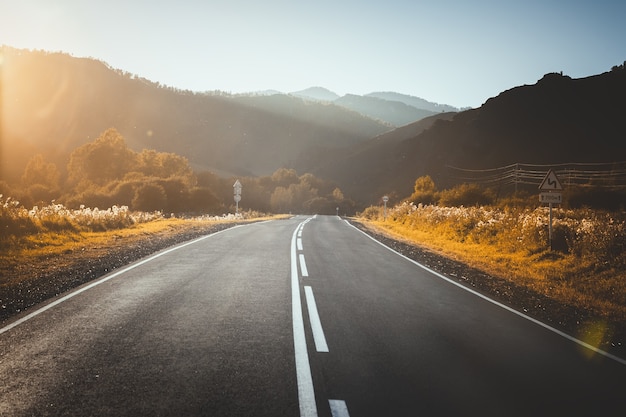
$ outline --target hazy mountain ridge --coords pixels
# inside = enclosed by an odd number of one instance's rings
[[[393,92],[374,92],[364,95],[367,97],[373,97],[391,101],[400,102],[418,109],[428,110],[434,113],[449,112],[456,112],[463,110],[446,104],[441,104],[428,101],[422,98]]]
[[[391,101],[380,98],[347,94],[334,101],[334,104],[344,107],[376,119],[390,124],[397,127],[406,125],[420,120],[437,113],[428,110],[420,109],[414,107],[398,101]]]
[[[357,112],[396,127],[407,125],[437,113],[452,112],[459,112],[458,108],[449,105],[434,103],[418,97],[392,92],[375,92],[363,95],[349,94],[342,96],[322,87],[313,87],[288,94],[308,100],[332,103]]]
[[[310,100],[318,101],[322,101],[333,102],[341,97],[333,92],[325,88],[321,87],[311,87],[306,89],[294,92],[290,92],[289,95],[290,95]]]

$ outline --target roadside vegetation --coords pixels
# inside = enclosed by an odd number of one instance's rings
[[[0,195],[0,258],[19,256],[27,252],[33,253],[42,252],[50,253],[56,250],[64,251],[66,246],[84,242],[96,236],[113,236],[117,237],[171,228],[183,228],[187,225],[194,225],[206,223],[245,221],[260,219],[267,215],[253,211],[217,216],[206,215],[190,217],[165,216],[161,211],[148,212],[131,211],[128,206],[115,206],[105,209],[92,208],[81,206],[77,209],[70,209],[59,203],[54,203],[41,207],[35,206],[30,210],[23,207],[20,202],[9,197],[4,197]]]
[[[354,202],[344,196],[342,191],[332,182],[320,179],[309,173],[300,175],[293,169],[280,168],[269,176],[225,178],[209,171],[195,171],[187,159],[179,155],[147,149],[138,152],[129,148],[124,137],[115,128],[109,128],[93,141],[78,147],[71,153],[65,166],[59,166],[40,154],[33,155],[26,165],[20,178],[11,181],[0,179],[0,194],[19,200],[24,208],[48,206],[53,201],[71,209],[83,207],[101,208],[127,206],[131,211],[146,212],[160,211],[166,214],[185,215],[213,214],[218,215],[227,212],[235,212],[233,197],[233,184],[237,178],[244,185],[240,207],[257,212],[335,213],[338,207],[342,213],[354,213]]]
[[[47,258],[51,256],[67,254],[75,250],[91,246],[106,246],[107,242],[137,237],[148,238],[152,235],[168,231],[172,233],[181,232],[194,228],[222,223],[245,222],[278,217],[252,211],[218,216],[205,215],[189,217],[164,216],[161,211],[149,212],[132,211],[126,206],[114,206],[105,210],[81,206],[77,209],[70,209],[59,203],[55,203],[42,207],[36,206],[29,210],[23,207],[19,201],[0,195],[0,262],[5,268],[39,258]],[[7,283],[0,280],[0,286]]]
[[[378,231],[447,255],[496,276],[506,279],[563,303],[580,307],[612,322],[626,322],[626,215],[623,211],[609,211],[586,208],[569,209],[553,207],[553,232],[552,249],[549,245],[549,209],[527,199],[513,198],[495,203],[494,192],[470,185],[464,185],[448,190],[438,191],[429,176],[417,179],[414,194],[406,200],[386,209],[379,206],[369,207],[359,214],[359,219]]]

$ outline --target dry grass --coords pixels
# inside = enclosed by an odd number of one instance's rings
[[[183,233],[208,226],[225,223],[238,223],[280,218],[280,216],[271,216],[244,220],[240,219],[218,220],[163,218],[141,223],[125,228],[105,231],[89,232],[66,231],[62,232],[54,232],[46,231],[22,237],[12,247],[4,247],[0,254],[0,263],[7,264],[25,262],[53,257],[61,257],[69,253],[83,252],[88,249],[92,254],[100,249],[105,250],[111,246],[117,245],[120,241],[131,243],[166,233]]]
[[[142,241],[165,238],[169,235],[184,235],[192,232],[201,233],[223,223],[240,223],[281,217],[279,216],[264,216],[258,213],[247,213],[243,215],[205,216],[190,218],[166,218],[159,212],[150,213],[134,212],[123,206],[101,210],[82,207],[77,210],[71,210],[59,204],[26,210],[17,202],[9,198],[4,199],[0,196],[0,287],[6,288],[37,277],[35,271],[50,269],[62,270],[65,266],[92,259],[105,258],[108,252],[121,246],[141,245]]]

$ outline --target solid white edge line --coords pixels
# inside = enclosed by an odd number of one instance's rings
[[[229,230],[243,226],[244,225],[238,225],[207,235],[206,235],[170,248],[157,253],[149,257],[132,264],[118,271],[109,274],[102,278],[87,285],[64,296],[36,310],[31,313],[0,329],[0,334],[4,333],[33,318],[57,305],[70,299],[94,287],[119,276],[131,270],[149,262],[159,257],[184,247],[191,245],[200,241],[219,234]]]
[[[301,273],[303,277],[308,277],[308,268],[307,270],[305,259],[303,254],[300,254],[299,257]]]
[[[576,338],[562,331],[557,329],[512,308],[488,297],[459,283],[400,253],[393,249],[351,224],[348,220],[344,220],[348,225],[380,245],[399,256],[411,262],[421,268],[438,277],[497,306],[502,308],[542,327],[579,345],[596,353],[613,360],[623,365],[626,365],[626,359],[617,356],[607,352]]]
[[[300,226],[293,233],[291,244],[291,272],[292,306],[292,317],[294,344],[296,372],[296,376],[300,414],[301,417],[317,417],[317,409],[313,384],[309,360],[305,334],[301,300],[299,279],[297,263],[296,240],[297,232]]]
[[[331,411],[332,417],[349,417],[349,415],[346,403],[342,400],[331,400],[333,399],[329,400],[329,404]]]
[[[317,352],[329,352],[326,340],[317,308],[312,288],[309,285],[304,287],[309,318]]]

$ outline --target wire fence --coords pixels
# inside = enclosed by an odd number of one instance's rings
[[[626,190],[626,161],[624,162],[598,163],[570,163],[547,165],[517,163],[497,168],[476,170],[447,166],[451,177],[458,181],[469,183],[474,183],[489,187],[502,187],[513,186],[516,190],[520,186],[539,186],[545,177],[549,170],[554,170],[564,188],[581,187],[596,187],[608,189]]]

